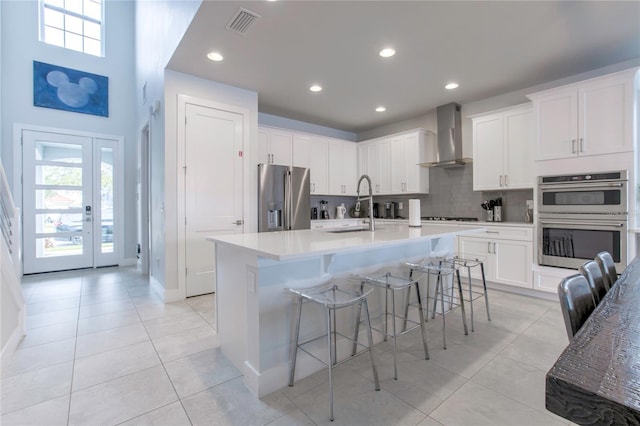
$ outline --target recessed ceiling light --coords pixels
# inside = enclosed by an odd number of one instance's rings
[[[450,90],[455,89],[459,86],[458,83],[453,82],[446,84],[445,89],[446,89]]]
[[[383,106],[380,106],[376,108],[376,112],[385,112],[386,110],[387,109]]]
[[[322,89],[323,88],[319,85],[315,84],[309,88],[310,91],[315,92],[320,92]]]
[[[211,52],[207,54],[207,56],[210,60],[218,62],[223,60],[223,56],[220,53],[216,52]]]
[[[395,55],[395,50],[391,48],[386,48],[384,49],[383,49],[379,52],[380,56],[386,58],[391,57]]]

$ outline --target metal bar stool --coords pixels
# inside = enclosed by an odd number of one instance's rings
[[[394,379],[397,380],[397,362],[396,358],[397,344],[397,337],[420,327],[424,350],[425,359],[429,359],[429,355],[426,338],[422,303],[422,299],[418,280],[411,277],[403,277],[406,273],[398,269],[394,269],[384,272],[380,272],[368,275],[356,275],[356,277],[362,280],[362,286],[368,285],[372,287],[384,289],[384,311],[382,314],[384,323],[382,329],[378,329],[372,326],[373,330],[380,332],[383,336],[384,342],[390,336],[393,341],[393,349]],[[408,319],[409,300],[412,288],[415,289],[417,300],[417,305],[412,305],[418,310],[418,321]],[[395,301],[397,292],[405,293],[407,299],[404,318],[397,314]],[[403,328],[399,331],[396,323],[396,319],[404,319]],[[411,327],[407,329],[407,322],[412,323]],[[391,330],[389,330],[389,319],[391,319]],[[357,329],[354,338],[357,342]],[[355,354],[356,345],[354,343],[353,350]],[[389,309],[389,298],[391,305],[391,309]]]
[[[416,271],[425,273],[427,277],[427,305],[426,309],[428,318],[428,300],[430,296],[430,279],[432,275],[436,275],[436,286],[433,298],[433,306],[432,319],[434,319],[436,314],[440,314],[442,318],[443,349],[446,349],[446,338],[445,333],[446,329],[445,314],[445,298],[449,306],[449,312],[456,306],[460,306],[462,315],[464,334],[468,336],[468,331],[463,293],[458,265],[454,262],[448,261],[442,258],[429,258],[418,263],[408,262],[404,264],[410,269],[411,275]],[[446,277],[451,277],[452,281],[452,286],[451,295],[446,295],[444,287],[444,282]],[[453,294],[453,286],[457,280],[458,295],[457,302]],[[441,312],[437,312],[437,305],[440,301],[441,308]]]
[[[290,292],[298,296],[297,308],[295,312],[295,323],[294,327],[295,333],[291,348],[291,357],[289,386],[294,386],[294,380],[298,348],[328,367],[330,399],[330,420],[334,420],[332,368],[344,362],[350,358],[337,362],[337,335],[365,348],[356,355],[369,351],[376,391],[380,390],[378,375],[375,365],[373,354],[373,341],[367,300],[367,296],[373,289],[364,292],[360,291],[361,287],[354,286],[352,281],[344,279],[333,279],[326,283],[313,287],[289,289]],[[336,330],[336,310],[359,304],[358,309],[364,310],[364,319],[368,340],[368,345],[363,345]],[[317,304],[325,308],[327,333],[300,343],[299,340],[302,305],[309,302]],[[326,361],[303,347],[303,346],[327,337],[327,344],[328,352]],[[359,320],[355,323],[356,330],[361,325]]]
[[[447,260],[452,262],[459,268],[463,267],[467,269],[468,283],[468,299],[464,300],[469,302],[470,308],[471,330],[474,333],[474,314],[473,301],[484,296],[488,322],[491,321],[488,296],[485,276],[484,263],[484,256],[472,254],[457,254]],[[476,291],[473,290],[471,274],[471,268],[480,266],[483,289],[482,292]]]

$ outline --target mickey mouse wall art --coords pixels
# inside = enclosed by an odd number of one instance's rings
[[[34,106],[50,108],[108,117],[108,77],[98,75],[40,62],[34,60],[33,65],[34,95]]]

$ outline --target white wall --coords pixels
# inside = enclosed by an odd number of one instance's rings
[[[150,239],[152,243],[149,262],[151,282],[163,285],[166,281],[166,245],[174,246],[177,242],[166,239],[164,231],[169,223],[165,219],[165,121],[175,120],[175,116],[167,116],[164,102],[165,80],[164,69],[201,4],[201,0],[166,1],[161,0],[135,2],[135,35],[136,57],[135,73],[136,88],[133,103],[136,109],[137,129],[138,134],[148,122],[150,130],[151,183],[150,200],[151,207],[150,211],[152,227]],[[152,118],[149,113],[149,108],[156,100],[161,101],[159,113]],[[144,85],[146,88],[146,102],[142,97]],[[175,279],[170,285],[177,285]]]
[[[176,153],[179,148],[177,141],[177,105],[178,95],[185,95],[221,104],[243,108],[249,110],[249,135],[245,135],[244,155],[245,163],[245,188],[249,188],[249,192],[245,194],[244,212],[245,226],[245,232],[257,232],[257,138],[258,116],[258,93],[246,90],[181,73],[167,70],[165,74],[165,115],[167,119],[165,123],[165,215],[166,225],[164,231],[166,240],[165,244],[166,268],[165,292],[177,289],[179,271],[177,270],[178,250],[185,248],[183,242],[177,240],[178,226],[184,226],[178,223],[177,194],[179,190],[176,186],[178,170],[176,160]]]
[[[20,140],[13,140],[13,127],[18,123],[120,136],[124,136],[124,146],[121,151],[124,157],[124,259],[135,258],[135,150],[136,146],[134,94],[134,47],[133,43],[134,5],[133,1],[107,1],[105,8],[105,57],[101,58],[42,43],[38,39],[38,0],[0,1],[2,57],[1,72],[2,81],[1,156],[17,205],[21,206],[20,170],[21,164]],[[33,106],[33,64],[34,60],[102,75],[109,77],[109,118]]]

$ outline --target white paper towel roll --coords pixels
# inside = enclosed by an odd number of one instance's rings
[[[420,199],[409,199],[409,226],[413,227],[417,227],[421,226],[421,216]]]

